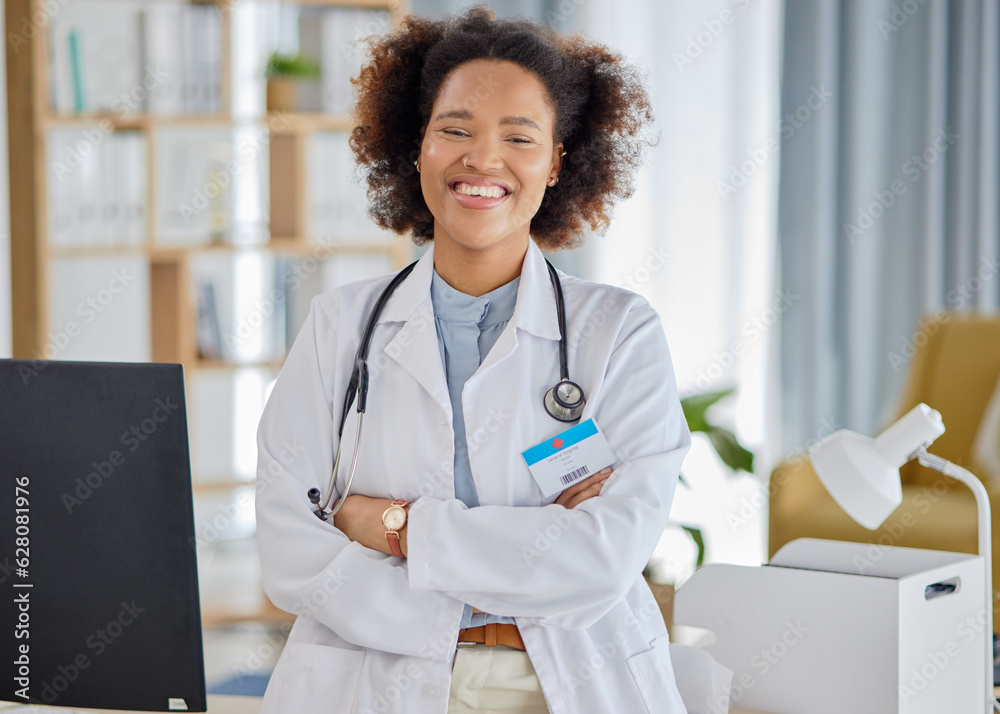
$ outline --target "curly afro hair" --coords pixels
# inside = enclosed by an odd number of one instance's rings
[[[435,99],[448,74],[461,64],[478,59],[513,62],[535,74],[546,88],[555,110],[554,144],[563,143],[566,153],[557,185],[547,188],[540,208],[531,221],[531,237],[548,251],[576,245],[585,224],[599,233],[607,229],[613,201],[632,195],[636,174],[650,141],[645,135],[652,122],[652,108],[640,77],[616,52],[578,36],[561,36],[547,28],[525,19],[499,20],[487,6],[475,6],[461,15],[434,21],[409,15],[395,32],[369,40],[370,54],[358,77],[353,80],[357,94],[350,145],[367,183],[371,217],[380,226],[400,234],[410,232],[417,245],[433,239],[433,217],[424,200],[414,165]]]

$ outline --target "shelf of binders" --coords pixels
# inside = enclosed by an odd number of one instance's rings
[[[351,281],[384,274],[407,264],[413,251],[402,238],[391,244],[381,242],[365,245],[308,243],[304,238],[276,246],[273,241],[259,246],[224,246],[192,251],[154,251],[151,263],[153,289],[151,311],[159,317],[152,335],[152,360],[178,362],[191,369],[234,372],[249,368],[278,369],[306,317],[313,296]]]
[[[125,126],[141,124],[146,118],[188,120],[227,119],[231,105],[229,80],[232,52],[230,15],[224,4],[174,1],[124,2],[113,0],[86,0],[62,5],[52,17],[46,32],[41,33],[42,50],[48,62],[45,91],[52,116],[58,122],[105,120]]]

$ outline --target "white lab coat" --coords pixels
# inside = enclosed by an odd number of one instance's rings
[[[514,316],[462,393],[471,467],[482,507],[469,509],[454,497],[452,411],[436,333],[430,293],[434,249],[429,250],[387,303],[375,330],[369,358],[372,375],[354,493],[410,501],[407,560],[364,548],[313,515],[305,491],[314,486],[325,490],[334,458],[342,403],[363,324],[388,276],[348,285],[316,297],[266,406],[258,431],[257,519],[264,589],[276,606],[299,615],[264,697],[263,713],[445,714],[460,620],[465,602],[491,613],[515,617],[552,714],[680,714],[685,711],[674,680],[664,622],[641,573],[664,528],[690,436],[680,406],[667,345],[657,314],[644,299],[628,291],[562,275],[567,313],[570,376],[584,388],[587,400],[583,419],[594,417],[620,460],[601,494],[569,511],[542,496],[520,453],[569,427],[546,414],[542,396],[559,379],[558,328],[553,292],[542,254],[532,240],[525,256]],[[346,424],[338,489],[344,489],[358,420],[353,408]]]

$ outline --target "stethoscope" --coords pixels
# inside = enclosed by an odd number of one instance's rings
[[[361,440],[363,417],[366,409],[369,380],[367,357],[372,337],[378,317],[391,295],[412,271],[415,266],[415,261],[397,273],[380,295],[370,313],[355,357],[353,370],[346,392],[338,434],[339,443],[325,500],[320,506],[321,494],[318,488],[310,488],[307,493],[309,500],[317,507],[314,514],[322,520],[332,519],[342,506],[351,488],[355,474]],[[559,332],[560,381],[544,395],[543,406],[550,416],[561,422],[573,422],[579,419],[585,405],[585,397],[581,387],[568,378],[565,308],[561,282],[553,265],[546,258],[546,263],[554,291]],[[342,496],[331,511],[327,511],[334,492],[336,478],[339,471],[343,431],[350,408],[357,398],[358,425],[352,460],[346,487]]]

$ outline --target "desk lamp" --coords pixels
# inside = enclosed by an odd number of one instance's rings
[[[984,659],[986,671],[986,712],[1000,711],[993,694],[991,523],[990,503],[986,489],[976,476],[959,466],[927,452],[925,448],[946,431],[940,413],[921,403],[874,439],[846,430],[840,430],[818,443],[810,458],[819,478],[834,499],[855,521],[871,530],[877,529],[903,501],[899,467],[915,458],[922,465],[962,482],[971,489],[976,501],[978,513],[978,551],[984,561],[986,590],[985,596]]]

